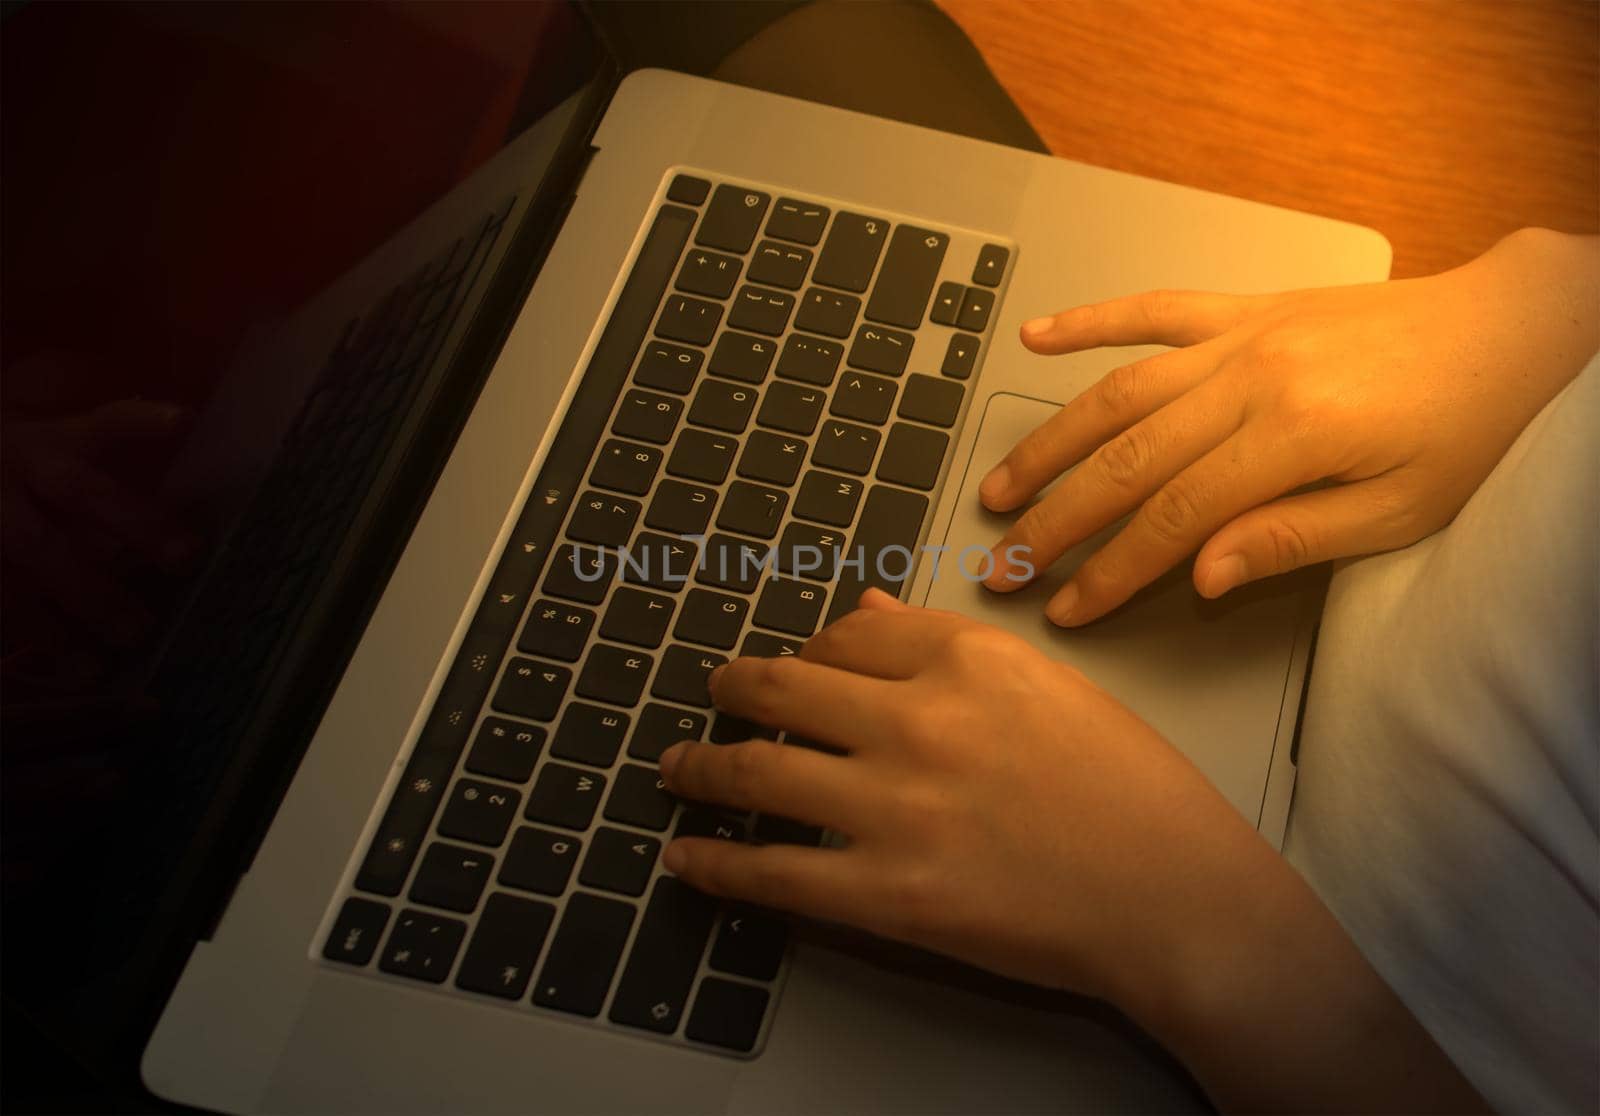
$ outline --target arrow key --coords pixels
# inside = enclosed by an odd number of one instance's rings
[[[709,959],[710,966],[719,971],[764,981],[772,980],[777,974],[784,956],[787,940],[787,925],[772,914],[753,907],[738,906],[729,909],[724,918]]]

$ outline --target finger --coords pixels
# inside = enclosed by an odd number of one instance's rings
[[[916,609],[906,606],[899,610],[872,608],[849,613],[807,640],[799,655],[805,661],[882,680],[909,680],[924,669],[950,632],[972,621],[941,610]]]
[[[1443,516],[1419,518],[1409,509],[1404,481],[1392,472],[1364,481],[1287,497],[1254,508],[1226,523],[1202,546],[1194,565],[1194,585],[1203,596],[1214,599],[1239,585],[1320,562],[1407,546],[1441,524]]]
[[[661,755],[660,771],[667,788],[678,796],[693,801],[729,807],[745,812],[758,811],[855,834],[862,819],[873,814],[870,792],[852,761],[808,749],[756,739],[733,745],[685,742],[674,745]]]
[[[873,902],[882,894],[881,885],[874,889],[870,871],[852,851],[782,845],[752,846],[706,838],[680,838],[670,843],[663,855],[663,865],[690,886],[713,896],[743,901],[812,918],[861,925],[868,924]]]
[[[1252,434],[1242,434],[1225,442],[1171,479],[1142,504],[1124,528],[1085,561],[1046,606],[1046,615],[1055,623],[1068,626],[1084,623],[1111,611],[1200,546],[1217,529],[1235,517],[1314,478],[1318,470],[1313,458],[1281,452],[1281,445]]]
[[[710,677],[711,696],[719,710],[758,724],[769,726],[851,750],[890,734],[890,715],[898,698],[886,681],[811,662],[795,655],[774,658],[740,657],[715,670]]]
[[[1232,435],[1243,420],[1243,403],[1215,380],[1210,380],[1107,442],[1017,520],[992,549],[996,568],[984,584],[1001,592],[1017,590],[1032,579],[1016,560],[1023,557],[1035,575],[1056,561],[1066,551],[1127,514]]]
[[[1023,323],[1020,336],[1025,346],[1040,354],[1060,354],[1111,345],[1160,344],[1183,347],[1208,340],[1233,328],[1251,313],[1270,305],[1277,295],[1244,296],[1207,292],[1157,290],[1070,309]]]
[[[1019,506],[1102,443],[1184,394],[1214,372],[1228,346],[1220,340],[1166,353],[1117,368],[1064,407],[1015,446],[983,479],[979,491],[983,504],[993,511],[1007,511]]]
[[[188,409],[174,403],[134,398],[109,402],[86,414],[67,421],[89,451],[99,453],[114,450],[124,445],[162,440],[175,434],[190,416]]]

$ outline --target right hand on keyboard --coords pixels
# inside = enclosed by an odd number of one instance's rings
[[[1430,278],[1268,295],[1155,292],[1065,311],[1024,325],[1021,340],[1038,354],[1062,354],[1109,345],[1165,344],[1183,347],[1116,369],[1021,442],[982,482],[981,498],[992,511],[1016,510],[1072,465],[1056,489],[1019,518],[995,547],[998,568],[988,586],[1005,592],[1027,581],[1006,579],[1003,556],[1011,546],[1027,546],[1041,571],[1073,546],[1132,511],[1130,523],[1082,565],[1046,608],[1054,623],[1075,626],[1103,616],[1197,548],[1193,578],[1201,595],[1216,597],[1243,583],[1322,561],[1407,546],[1451,521],[1527,423],[1600,347],[1600,240],[1525,229],[1464,267]],[[1340,484],[1305,492],[1292,491],[1322,480]]]

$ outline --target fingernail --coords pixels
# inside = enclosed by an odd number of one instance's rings
[[[683,748],[682,744],[674,744],[664,751],[659,758],[659,769],[663,779],[670,782],[674,770],[677,764]]]
[[[1003,547],[997,543],[990,551],[993,562],[992,570],[983,583],[987,588],[1001,590],[1013,587],[1013,583],[1006,576],[1009,569],[1009,564],[1005,556]]]
[[[1054,318],[1048,316],[1034,319],[1024,322],[1021,328],[1024,335],[1030,336],[1036,336],[1046,332],[1054,325]]]
[[[979,491],[981,500],[986,504],[996,504],[1003,500],[1011,485],[1011,472],[1008,466],[1002,463],[990,471],[981,482]]]
[[[685,865],[686,855],[678,842],[674,841],[668,845],[662,856],[662,862],[665,869],[675,874],[679,873]]]
[[[1069,581],[1048,604],[1046,610],[1047,618],[1055,624],[1065,626],[1071,624],[1081,594],[1075,583]]]
[[[1228,554],[1213,562],[1202,583],[1202,592],[1205,597],[1215,599],[1246,581],[1247,571],[1243,558],[1236,554]]]

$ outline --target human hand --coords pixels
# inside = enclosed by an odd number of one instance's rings
[[[1035,352],[1054,355],[1109,345],[1157,343],[1180,347],[1114,370],[1018,444],[979,486],[982,502],[993,511],[1015,510],[1075,463],[1054,491],[1020,517],[993,548],[996,562],[987,587],[1008,592],[1028,583],[1006,563],[1009,547],[1028,546],[1036,571],[1131,511],[1131,522],[1082,564],[1046,607],[1057,624],[1076,625],[1101,617],[1198,548],[1192,577],[1199,593],[1214,598],[1246,582],[1326,560],[1406,546],[1450,522],[1528,422],[1600,347],[1600,240],[1525,229],[1463,267],[1430,278],[1256,296],[1154,291],[1025,323],[1021,340]],[[1339,483],[1305,492],[1294,491],[1323,480]]]
[[[848,848],[752,847],[690,837],[673,842],[665,855],[667,868],[700,890],[850,925],[966,960],[1006,976],[1119,1000],[1132,998],[1129,981],[1158,979],[1174,956],[1171,930],[1198,925],[1193,912],[1217,901],[1220,878],[1272,855],[1247,824],[1189,762],[1135,715],[1071,668],[1049,660],[1020,640],[955,614],[911,608],[871,590],[858,610],[809,639],[797,658],[738,658],[713,675],[712,692],[719,710],[846,749],[843,757],[774,742],[676,744],[660,760],[665,783],[679,797],[784,816],[835,830],[848,838]]]

